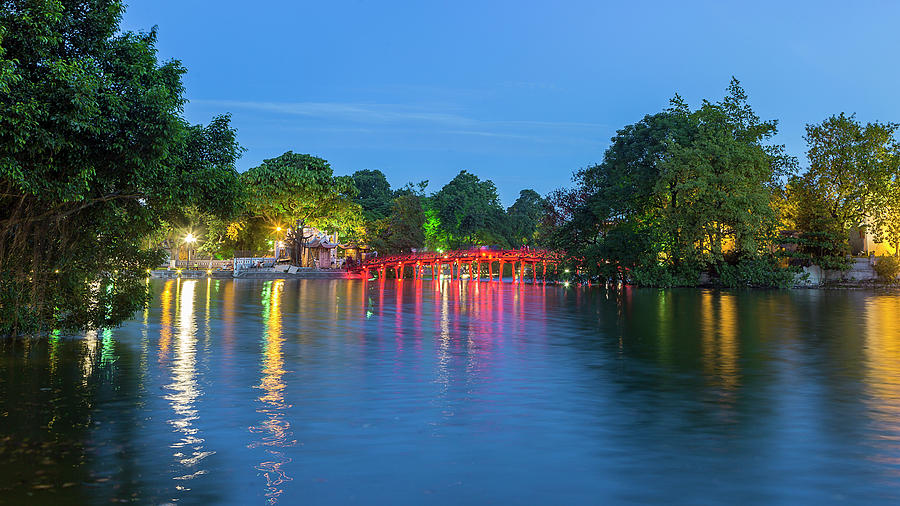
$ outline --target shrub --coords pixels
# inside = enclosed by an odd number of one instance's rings
[[[793,286],[796,275],[802,270],[798,267],[780,267],[777,257],[744,258],[733,264],[723,263],[718,266],[719,281],[724,286],[732,288],[745,287],[778,288],[787,288]]]
[[[634,268],[631,272],[630,281],[637,286],[668,288],[674,287],[697,286],[700,280],[700,273],[699,269],[691,267],[683,266],[679,268],[669,265],[664,265],[654,264],[647,266],[642,265]]]
[[[898,275],[900,275],[900,258],[889,256],[884,257],[878,257],[875,263],[874,268],[878,276],[883,282],[890,283],[898,283]]]

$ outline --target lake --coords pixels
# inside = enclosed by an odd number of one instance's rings
[[[593,504],[647,502],[705,504],[814,503],[854,504],[900,502],[900,296],[895,292],[805,290],[749,291],[611,289],[458,281],[200,280],[153,280],[153,303],[120,328],[84,334],[0,342],[0,502],[69,504],[123,502],[201,504]]]

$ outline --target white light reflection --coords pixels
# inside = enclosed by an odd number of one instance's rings
[[[88,387],[88,380],[92,373],[97,354],[97,350],[99,343],[96,330],[91,330],[86,333],[85,338],[82,342],[83,349],[82,358],[82,382],[84,387]]]
[[[454,415],[450,404],[447,400],[451,382],[450,371],[451,362],[453,357],[451,351],[452,338],[450,332],[450,312],[448,291],[450,287],[448,282],[446,289],[441,290],[438,295],[441,299],[440,322],[440,329],[437,370],[437,377],[435,382],[439,384],[439,391],[435,401],[441,409],[444,419],[450,418]]]
[[[202,460],[215,452],[204,449],[204,440],[195,424],[198,414],[195,404],[197,399],[202,394],[197,384],[196,359],[196,347],[197,343],[194,307],[194,299],[197,280],[185,280],[178,294],[176,321],[177,331],[173,348],[174,356],[172,367],[172,382],[165,387],[171,392],[164,398],[169,401],[176,416],[168,422],[181,439],[169,446],[175,450],[174,456],[176,461],[181,467],[175,472],[180,474],[174,478],[178,483],[176,490],[190,490],[185,482],[206,473],[200,466]]]

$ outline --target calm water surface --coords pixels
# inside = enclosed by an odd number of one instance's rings
[[[735,292],[579,289],[467,282],[259,281],[180,280],[154,282],[154,304],[121,328],[86,335],[0,342],[0,503],[63,504],[124,502],[206,504],[590,504],[618,502],[710,503],[887,503],[900,501],[900,297],[895,293],[836,291]]]

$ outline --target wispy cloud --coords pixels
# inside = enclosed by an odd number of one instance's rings
[[[412,121],[437,123],[445,125],[464,125],[472,123],[470,119],[451,113],[422,111],[395,105],[321,102],[270,102],[248,101],[218,100],[193,100],[192,103],[200,105],[210,105],[227,108],[240,108],[291,115],[326,118],[366,123],[408,122]]]
[[[569,129],[580,130],[607,128],[605,124],[582,122],[561,122],[538,120],[483,120],[465,116],[454,112],[428,110],[396,104],[372,104],[329,102],[279,102],[257,101],[215,100],[193,100],[192,104],[225,108],[235,108],[280,114],[368,124],[429,124],[451,129],[451,132],[487,136],[532,138],[518,132],[498,131],[507,129],[550,130]]]

